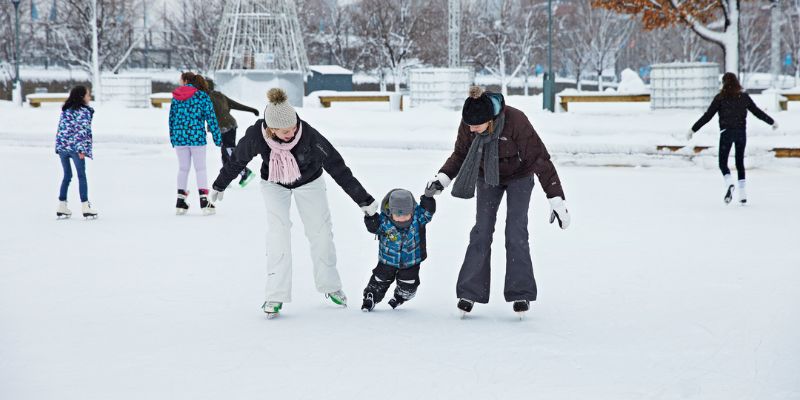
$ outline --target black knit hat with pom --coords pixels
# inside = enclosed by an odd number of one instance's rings
[[[492,101],[482,88],[476,86],[472,86],[469,92],[469,96],[465,101],[462,110],[462,117],[464,122],[469,125],[480,125],[494,119],[494,106]]]

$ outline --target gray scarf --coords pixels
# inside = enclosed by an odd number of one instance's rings
[[[459,171],[453,186],[451,193],[454,197],[468,199],[474,197],[481,161],[483,161],[484,177],[485,182],[490,185],[495,186],[499,186],[499,138],[502,132],[504,126],[505,114],[501,113],[495,120],[493,133],[490,135],[477,135],[470,147],[467,155]]]

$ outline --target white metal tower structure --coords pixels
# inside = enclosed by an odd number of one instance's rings
[[[448,0],[448,67],[455,68],[460,66],[460,41],[461,19],[461,0]]]
[[[307,72],[308,62],[294,0],[228,0],[225,6],[219,32],[212,57],[212,69],[216,71],[221,70],[267,70]]]

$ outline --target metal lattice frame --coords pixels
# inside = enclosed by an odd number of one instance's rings
[[[461,19],[461,0],[448,0],[448,66],[452,68],[459,67],[460,65],[460,41]]]
[[[216,40],[212,60],[212,70],[252,69],[308,72],[308,62],[297,14],[293,0],[229,0],[224,9],[219,34]]]

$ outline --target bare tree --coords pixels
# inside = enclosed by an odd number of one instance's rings
[[[747,74],[763,71],[768,64],[768,51],[767,40],[769,36],[769,30],[763,28],[769,24],[769,18],[760,9],[760,4],[746,3],[742,5],[742,13],[740,19],[739,29],[740,51],[740,80],[746,85]]]
[[[173,46],[178,57],[180,66],[187,69],[195,69],[201,72],[208,71],[211,67],[214,45],[218,32],[225,0],[204,0],[201,8],[196,1],[188,0],[181,0],[180,7],[167,18],[168,24],[173,35]],[[208,12],[212,9],[216,12]]]
[[[628,16],[620,15],[606,9],[593,8],[584,1],[579,8],[585,8],[583,26],[589,31],[591,36],[588,45],[590,63],[597,74],[598,91],[603,91],[603,72],[608,68],[614,66],[619,49],[626,43],[635,25],[632,19]]]
[[[545,8],[536,6],[541,2],[522,2],[510,0],[499,0],[495,2],[481,3],[474,3],[467,10],[472,28],[469,34],[472,42],[470,47],[474,49],[473,56],[476,64],[485,69],[499,79],[502,93],[507,96],[508,90],[508,85],[520,72],[524,67],[530,64],[531,53],[538,47],[542,45],[541,37],[545,34],[546,25],[539,23]]]
[[[395,85],[395,91],[399,92],[405,68],[419,61],[414,56],[419,47],[421,26],[428,23],[425,18],[431,3],[420,0],[362,0],[359,5],[359,14],[357,18],[360,30],[367,45],[374,51],[380,69],[387,68],[392,71]]]

